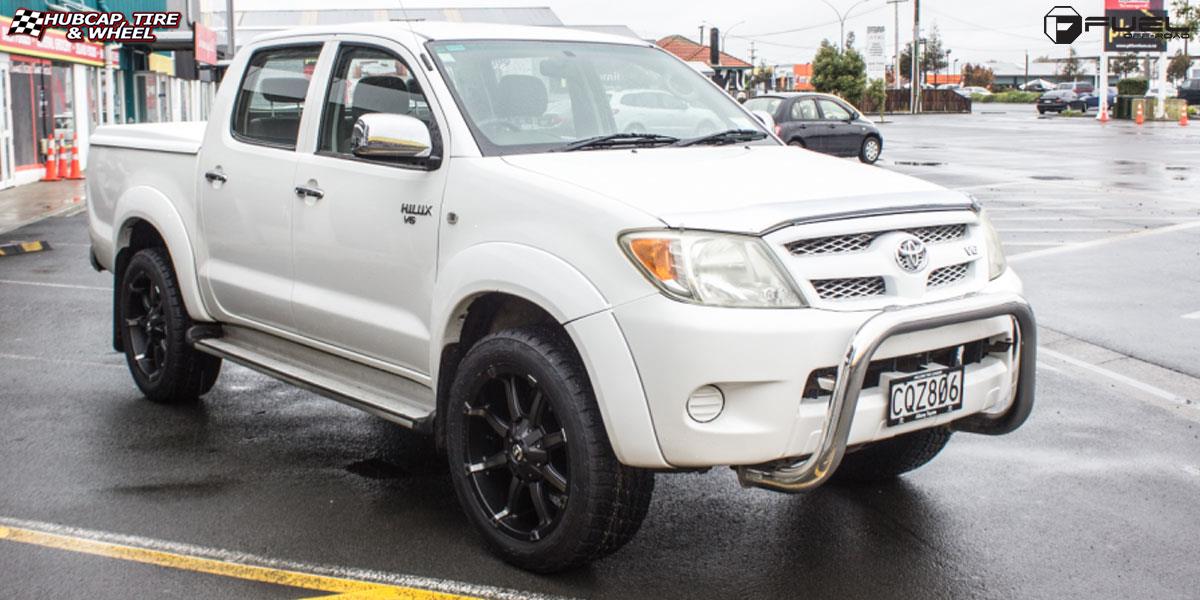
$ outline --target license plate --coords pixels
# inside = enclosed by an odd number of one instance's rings
[[[936,369],[891,379],[888,388],[889,399],[887,421],[888,426],[896,426],[958,410],[963,407],[964,383],[964,367]]]

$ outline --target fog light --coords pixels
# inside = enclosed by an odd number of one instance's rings
[[[706,385],[695,390],[688,399],[686,407],[689,416],[694,420],[701,423],[707,423],[716,419],[724,409],[724,396],[720,389],[714,386]]]

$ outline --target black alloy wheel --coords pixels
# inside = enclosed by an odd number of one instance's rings
[[[465,407],[467,419],[467,460],[464,466],[479,501],[500,529],[513,538],[525,541],[538,541],[553,531],[558,524],[569,499],[570,491],[569,449],[565,433],[537,380],[530,375],[518,372],[512,364],[488,368],[487,380]]]
[[[150,382],[156,382],[161,378],[168,351],[166,318],[164,312],[164,301],[161,286],[152,280],[149,273],[145,271],[138,271],[128,278],[123,291],[125,332],[132,354],[132,358],[137,367]]]

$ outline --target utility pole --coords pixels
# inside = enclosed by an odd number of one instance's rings
[[[913,36],[911,58],[910,87],[910,108],[912,114],[917,114],[920,109],[919,105],[920,101],[919,61],[920,51],[920,0],[913,0],[914,4],[914,15]]]
[[[1027,87],[1029,83],[1029,54],[1027,49],[1025,52],[1025,59],[1024,82],[1024,91],[1028,91]]]
[[[705,38],[704,36],[705,32],[705,27],[702,23],[699,27],[699,35],[698,40],[700,45],[703,46]]]
[[[901,59],[899,21],[899,4],[909,0],[887,0],[887,3],[894,6],[894,21],[895,52],[894,59],[895,65],[894,78],[896,90],[901,88],[900,78],[901,68]]]
[[[235,23],[234,0],[226,0],[226,14],[227,52],[227,58],[231,59],[234,55],[236,51],[235,38]]]

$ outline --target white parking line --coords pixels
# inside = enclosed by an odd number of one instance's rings
[[[1197,312],[1183,315],[1182,316],[1183,319],[1196,320],[1200,320],[1200,311]]]
[[[14,280],[0,279],[0,284],[6,284],[32,286],[69,289],[76,289],[102,291],[112,292],[111,287],[64,284],[45,282],[41,282]]]
[[[1000,228],[1001,232],[1018,233],[1127,233],[1135,231],[1142,231],[1138,229],[1091,228]]]
[[[1086,362],[1047,348],[1038,348],[1039,353],[1049,356],[1090,372],[1107,378],[1169,402],[1182,405],[1188,404],[1188,400],[1168,391],[1096,365]]]
[[[13,354],[0,352],[0,360],[10,360],[35,361],[74,365],[98,367],[122,369],[127,367],[123,364],[113,364],[90,361],[45,357],[30,355]]]
[[[1142,237],[1176,232],[1200,227],[1200,222],[1193,222],[1152,229],[1140,230],[1130,233],[1083,242],[1068,244],[1057,247],[1031,251],[1014,255],[1008,257],[1008,262],[1019,262],[1035,258],[1101,246],[1121,241]]]

